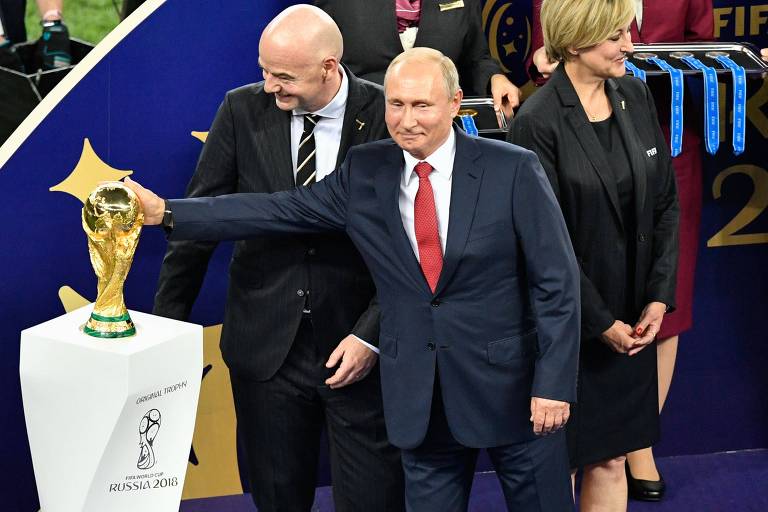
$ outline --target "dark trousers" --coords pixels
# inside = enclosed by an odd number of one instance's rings
[[[6,38],[14,43],[20,43],[26,41],[25,13],[26,5],[26,0],[0,0],[0,20],[3,26]]]
[[[408,512],[457,512],[467,510],[478,450],[466,447],[457,442],[451,433],[445,416],[439,383],[437,378],[427,436],[424,442],[415,449],[401,451],[406,481],[406,502]],[[574,508],[564,432],[560,432],[526,442],[489,448],[488,452],[501,484],[508,510],[512,512],[572,512]]]
[[[247,456],[253,498],[260,512],[287,511],[306,512],[310,510],[314,499],[321,432],[326,427],[329,441],[334,500],[336,511],[400,511],[404,510],[403,477],[399,451],[388,443],[383,417],[379,379],[377,366],[365,379],[340,389],[332,390],[323,383],[335,370],[325,368],[326,356],[313,336],[311,322],[307,317],[302,322],[293,345],[283,365],[272,379],[261,383],[231,375],[238,425]]]

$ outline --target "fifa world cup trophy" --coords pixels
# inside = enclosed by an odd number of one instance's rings
[[[91,315],[84,328],[84,332],[92,336],[102,338],[120,338],[134,335],[136,330],[124,303],[123,286],[130,268],[144,220],[143,211],[135,193],[119,182],[107,182],[101,184],[89,194],[82,210],[82,226],[87,235],[90,259],[98,280],[97,298]]]

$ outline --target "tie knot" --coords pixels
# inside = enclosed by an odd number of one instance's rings
[[[434,169],[428,162],[422,161],[415,166],[414,170],[421,180],[422,179],[428,177],[429,175]]]
[[[304,114],[304,132],[308,133],[313,131],[316,124],[320,120],[321,116],[314,114]]]

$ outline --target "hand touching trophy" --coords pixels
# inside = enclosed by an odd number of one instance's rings
[[[91,315],[84,328],[86,334],[101,338],[120,338],[134,335],[136,330],[124,303],[123,286],[130,268],[144,220],[144,215],[136,194],[120,182],[104,182],[92,191],[85,202],[82,212],[82,226],[87,235],[91,262],[98,279],[97,298]]]

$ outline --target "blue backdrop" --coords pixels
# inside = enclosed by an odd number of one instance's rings
[[[121,40],[81,78],[20,145],[0,169],[0,211],[3,219],[0,258],[0,372],[1,402],[0,429],[6,440],[0,447],[0,493],[3,510],[36,512],[37,500],[24,423],[18,374],[19,331],[64,313],[80,296],[93,301],[96,285],[79,219],[82,191],[105,177],[119,175],[118,170],[133,170],[135,178],[166,197],[181,196],[193,170],[205,133],[226,90],[261,78],[257,62],[257,39],[266,22],[290,0],[151,0],[136,14],[152,13]],[[682,337],[676,375],[663,417],[663,439],[656,452],[664,455],[768,447],[768,404],[762,397],[768,386],[768,338],[761,324],[766,302],[768,242],[768,171],[764,168],[768,130],[768,87],[759,80],[751,82],[746,152],[736,159],[730,152],[729,127],[717,158],[705,158],[704,205],[695,309],[695,328]],[[530,47],[530,1],[489,0],[485,3],[484,16],[492,50],[521,86],[526,82],[522,64]],[[126,287],[126,301],[131,309],[150,311],[165,244],[160,230],[145,230]],[[746,1],[716,1],[716,27],[722,40],[751,41],[767,47],[768,5]],[[222,315],[229,247],[224,245],[215,256],[191,320],[209,327],[219,324]],[[199,483],[222,471],[201,456],[212,443],[210,431],[195,431],[198,478],[188,479],[185,498],[239,492],[239,481],[206,487]],[[228,403],[226,379],[204,379],[204,402]],[[218,369],[221,363],[214,352],[217,330],[207,329],[206,360]],[[738,222],[723,245],[709,247],[707,242],[732,222]],[[231,410],[207,414],[209,421],[231,428]],[[0,152],[0,165],[12,149],[13,138]],[[120,34],[113,34],[99,48],[114,44]],[[730,119],[730,103],[721,111]],[[37,114],[50,105],[44,101]]]

